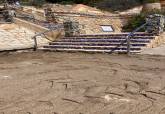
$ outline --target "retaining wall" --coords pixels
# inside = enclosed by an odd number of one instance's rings
[[[22,26],[37,33],[43,32],[48,30],[50,30],[46,28],[39,25],[37,25],[33,23],[23,20],[16,18],[14,18],[14,23],[20,26]],[[62,31],[60,30],[56,31],[55,31],[47,33],[46,35],[49,40],[54,41],[56,39],[61,37],[62,33]]]

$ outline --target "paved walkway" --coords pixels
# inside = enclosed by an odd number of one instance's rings
[[[144,49],[141,53],[141,54],[145,54],[156,55],[165,55],[165,43],[160,46],[155,48],[150,48]]]
[[[33,37],[35,33],[32,31],[22,27],[20,27],[14,24],[10,24],[12,25],[0,25],[0,51],[7,50],[24,49],[33,47],[34,43],[34,41],[32,39],[32,35]],[[48,43],[48,40],[47,40],[43,38],[38,38],[38,42],[40,46],[41,45]]]
[[[163,39],[161,42],[162,42],[162,44],[160,46],[153,48],[147,48],[142,51],[141,54],[145,54],[154,55],[163,55],[164,57],[165,53],[165,31],[164,33],[162,33],[159,37]],[[164,43],[163,43],[163,42],[164,42]]]

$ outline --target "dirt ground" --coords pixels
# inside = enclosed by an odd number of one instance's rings
[[[125,55],[90,54],[78,53],[33,52],[29,53],[1,53],[0,56],[0,114],[165,114],[165,56],[160,56],[138,55],[129,57]]]

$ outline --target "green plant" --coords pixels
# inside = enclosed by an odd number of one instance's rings
[[[136,15],[129,20],[127,24],[123,27],[123,31],[125,32],[129,32],[132,31],[138,27],[145,23],[145,20],[148,15],[157,14],[165,15],[165,10],[160,10],[162,11],[158,10],[154,10],[149,12],[144,12],[138,15]],[[144,29],[140,30],[143,31],[144,31]]]
[[[140,0],[103,0],[97,3],[98,8],[104,9],[108,10],[106,9],[109,9],[113,11],[118,11],[122,10],[120,11],[124,10],[137,6],[141,4]]]
[[[45,0],[30,0],[33,2],[31,4],[37,7],[42,7],[42,6],[45,2]]]
[[[138,27],[145,23],[145,16],[146,18],[145,14],[140,14],[138,15],[137,15],[132,18],[128,21],[128,24],[123,27],[123,31],[126,32],[130,32],[137,28]],[[143,30],[145,29],[141,30],[141,31],[145,31]]]

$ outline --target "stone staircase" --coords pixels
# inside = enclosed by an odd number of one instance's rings
[[[119,53],[126,53],[127,51],[127,45],[126,41],[123,45],[119,46],[124,40],[125,42],[126,36],[129,34],[127,33],[120,33],[116,34],[110,34],[102,35],[104,34],[98,35],[82,35],[70,37],[64,37],[53,42],[50,42],[49,45],[45,45],[43,48],[43,50],[52,51],[59,51],[76,52],[93,52],[112,53],[112,52]],[[141,50],[146,47],[150,47],[151,44],[151,42],[152,44],[156,37],[150,34],[144,33],[136,33],[134,37],[131,40],[131,53],[140,53]]]

